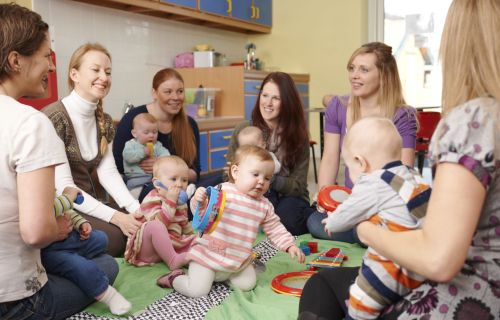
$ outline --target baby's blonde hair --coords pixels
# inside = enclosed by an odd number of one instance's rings
[[[231,165],[239,165],[246,157],[250,156],[254,156],[258,158],[261,162],[267,161],[271,161],[274,165],[274,161],[270,153],[266,150],[260,147],[252,145],[245,145],[240,147],[235,151],[234,161]],[[231,170],[229,170],[229,182],[234,183],[235,181],[232,175]]]
[[[147,113],[141,113],[137,115],[133,118],[133,128],[135,128],[136,127],[138,123],[142,122],[153,123],[157,123],[157,119],[151,114],[146,112]]]
[[[241,138],[250,137],[256,137],[261,140],[264,141],[263,136],[263,131],[259,128],[255,126],[247,126],[240,131],[238,135],[238,145],[241,145],[240,140]]]
[[[153,166],[153,175],[158,178],[160,175],[162,168],[163,167],[168,164],[171,164],[184,165],[188,170],[189,168],[186,163],[183,159],[177,156],[173,155],[168,155],[170,156],[165,156],[157,158]]]
[[[353,154],[359,154],[369,159],[376,157],[388,162],[401,159],[402,139],[392,121],[386,118],[378,116],[365,117],[355,122],[348,131],[344,139],[343,146],[344,150]]]

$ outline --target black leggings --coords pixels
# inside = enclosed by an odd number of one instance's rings
[[[359,267],[323,269],[309,279],[305,285],[300,299],[298,320],[324,320],[328,319],[339,320],[343,320],[347,312],[347,307],[346,302],[349,297],[349,288],[353,283],[359,272]]]

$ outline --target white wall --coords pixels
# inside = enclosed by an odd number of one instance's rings
[[[150,96],[152,77],[161,68],[173,66],[173,61],[176,54],[193,50],[193,45],[201,43],[209,43],[218,51],[226,54],[228,62],[242,61],[245,54],[246,34],[221,30],[163,19],[66,0],[33,0],[33,10],[39,13],[51,27],[52,47],[57,55],[57,68],[58,90],[60,98],[68,94],[67,77],[69,58],[77,47],[87,42],[99,42],[109,50],[112,56],[113,68],[112,72],[113,80],[112,88],[104,103],[105,111],[115,119],[120,119],[125,101],[138,105],[151,101]]]

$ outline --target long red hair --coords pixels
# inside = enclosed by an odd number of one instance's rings
[[[193,132],[188,120],[188,118],[183,108],[174,116],[172,122],[172,129],[171,133],[172,137],[172,143],[177,156],[181,157],[189,166],[192,166],[197,155],[196,140]],[[166,68],[157,72],[154,77],[152,83],[153,90],[158,90],[158,87],[164,82],[173,78],[178,80],[184,84],[184,81],[181,75],[175,70],[171,68]]]

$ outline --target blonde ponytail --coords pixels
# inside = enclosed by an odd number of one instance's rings
[[[99,100],[96,110],[97,122],[99,126],[101,138],[100,141],[100,151],[103,156],[107,152],[108,142],[106,138],[106,126],[102,103],[102,100]]]

